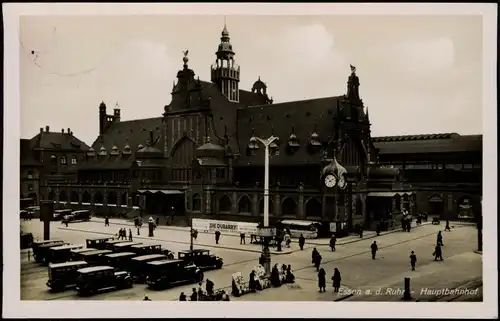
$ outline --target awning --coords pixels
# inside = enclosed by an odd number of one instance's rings
[[[149,193],[151,194],[162,193],[166,195],[178,195],[183,194],[183,192],[179,190],[138,190],[137,192],[140,194],[144,194]]]

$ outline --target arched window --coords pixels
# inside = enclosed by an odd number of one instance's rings
[[[74,202],[78,203],[79,201],[79,196],[77,192],[76,191],[72,191],[71,194],[71,196],[70,201],[74,203]]]
[[[50,158],[50,161],[51,165],[56,165],[57,163],[57,156],[54,154],[52,154]]]
[[[251,213],[251,202],[248,196],[247,195],[243,195],[240,199],[238,205],[238,209],[239,213]]]
[[[285,198],[285,199],[282,204],[282,214],[285,215],[295,216],[296,214],[296,204],[294,200],[290,198]]]
[[[201,211],[201,198],[199,194],[194,194],[192,198],[192,210],[197,212]]]
[[[315,198],[312,198],[308,200],[306,204],[306,216],[322,216],[322,205],[319,200]]]
[[[274,212],[274,203],[271,198],[270,200],[269,198],[269,214],[271,214],[271,216]],[[264,198],[262,198],[259,203],[259,213],[262,214],[264,213]]]
[[[232,207],[232,203],[230,199],[227,195],[224,195],[219,201],[219,211],[222,212],[230,212]]]
[[[94,198],[94,203],[97,204],[103,204],[103,194],[99,191],[95,193]]]
[[[117,193],[113,191],[112,191],[108,193],[107,204],[115,204],[116,206],[117,202]]]
[[[54,191],[50,191],[48,195],[48,200],[53,200],[55,199],[55,195]]]
[[[67,196],[64,190],[60,192],[59,197],[59,202],[67,202],[68,200]]]
[[[84,191],[83,195],[82,196],[82,203],[91,203],[91,195],[88,191]]]

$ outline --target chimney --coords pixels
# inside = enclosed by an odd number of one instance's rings
[[[61,133],[65,134],[64,133],[64,127],[61,131]]]
[[[47,126],[45,128],[46,132],[49,132],[50,128],[51,127]]]
[[[43,133],[43,127],[40,128],[40,133]]]
[[[70,135],[71,135],[71,131],[70,128],[67,128],[67,134]]]

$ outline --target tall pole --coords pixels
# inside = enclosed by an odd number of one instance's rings
[[[264,188],[264,218],[263,226],[268,228],[269,224],[269,144],[265,144],[265,167]]]
[[[190,250],[193,251],[193,221],[192,212],[190,212]]]

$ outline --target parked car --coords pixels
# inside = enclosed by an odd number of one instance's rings
[[[95,266],[77,270],[78,275],[76,283],[76,290],[81,295],[92,295],[105,290],[115,290],[127,288],[132,288],[133,283],[129,273],[125,271],[116,271],[116,269],[110,266]]]
[[[175,259],[175,254],[167,249],[162,249],[161,245],[157,244],[138,244],[140,245],[135,245],[133,246],[129,249],[128,250],[136,253],[139,255],[157,254],[161,254],[165,255],[169,259]]]
[[[98,249],[92,248],[81,248],[79,249],[74,249],[70,250],[70,260],[75,261],[80,261],[84,260],[82,255],[80,254],[92,251],[96,251]]]
[[[87,267],[88,263],[84,261],[74,261],[70,262],[61,263],[53,264],[49,264],[48,271],[48,280],[46,284],[51,290],[56,291],[61,291],[67,288],[76,286],[77,270]]]
[[[104,249],[105,249],[106,242],[107,242],[114,239],[111,237],[98,237],[96,238],[90,238],[86,240],[86,244],[87,248]]]
[[[103,257],[104,264],[123,270],[129,271],[131,270],[130,266],[131,264],[130,262],[132,258],[137,257],[137,254],[132,252],[120,252],[118,253],[114,253],[108,254]]]
[[[40,263],[45,261],[48,250],[52,247],[60,246],[65,244],[64,241],[60,240],[45,240],[39,241],[37,240],[32,243],[33,256],[36,262]]]
[[[78,210],[71,212],[72,213],[68,215],[68,220],[69,222],[74,221],[89,221],[91,218],[91,214],[90,210]]]
[[[169,259],[165,255],[157,254],[152,254],[150,255],[146,255],[132,258],[130,262],[130,269],[131,275],[134,281],[138,283],[143,283],[147,277],[147,273],[146,269],[148,268],[147,262],[163,260]]]
[[[53,221],[59,221],[63,220],[63,218],[67,215],[71,214],[72,210],[70,209],[62,209],[60,210],[54,210],[53,215]]]
[[[80,249],[81,249],[85,246],[78,244],[66,244],[68,245],[63,245],[59,246],[51,247],[48,253],[47,260],[47,262],[54,263],[60,263],[70,261],[71,257],[71,250]]]
[[[109,250],[113,250],[115,245],[121,243],[127,243],[130,241],[126,240],[112,239],[105,242],[104,249]]]
[[[176,285],[190,283],[194,283],[199,281],[201,272],[194,264],[187,264],[182,260],[163,260],[159,261],[153,261],[147,263],[148,268],[146,269],[147,273],[146,282],[149,287],[157,290],[171,287]]]
[[[210,250],[200,249],[195,249],[193,250],[180,251],[178,254],[178,259],[186,262],[187,263],[191,263],[195,265],[202,270],[220,269],[223,265],[223,258],[210,254]]]
[[[21,249],[31,248],[34,240],[33,234],[31,233],[21,233],[20,236],[20,241]]]
[[[112,253],[112,251],[110,250],[94,250],[96,251],[91,251],[80,253],[81,258],[85,261],[91,265],[101,265],[102,263],[102,256]]]
[[[140,242],[123,242],[119,243],[116,243],[112,245],[112,250],[115,252],[125,252],[129,251],[132,246],[143,244]]]

